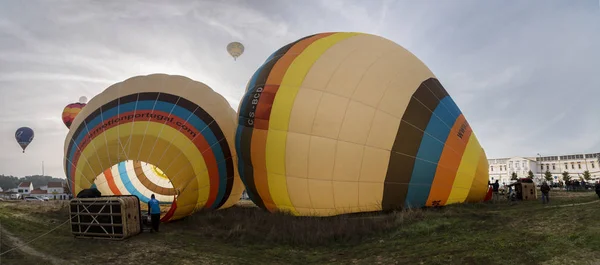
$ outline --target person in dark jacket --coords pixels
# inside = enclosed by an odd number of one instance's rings
[[[157,232],[159,231],[160,219],[160,210],[159,201],[155,199],[155,195],[153,194],[152,193],[151,198],[148,202],[148,213],[151,217],[152,231],[156,231]]]
[[[595,183],[595,191],[599,198],[600,200],[600,181],[597,181],[596,185]]]
[[[543,183],[540,189],[541,189],[542,195],[542,201],[544,204],[549,202],[549,196],[550,186],[545,182],[543,182]]]
[[[495,183],[492,184],[493,198],[494,201],[498,201],[499,199],[499,180],[496,180]]]

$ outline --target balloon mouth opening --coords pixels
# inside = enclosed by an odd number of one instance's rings
[[[148,206],[148,202],[153,197],[158,200],[161,214],[161,222],[168,222],[173,216],[175,210],[178,193],[171,182],[171,179],[157,166],[146,162],[131,160],[127,160],[118,163],[105,170],[95,178],[91,185],[91,188],[96,188],[104,195],[110,196],[113,195],[136,195],[140,200],[140,206],[144,219],[149,211]]]

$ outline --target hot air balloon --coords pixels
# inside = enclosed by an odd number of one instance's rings
[[[87,104],[83,103],[73,103],[69,104],[63,109],[62,116],[63,123],[65,124],[67,128],[71,128],[70,127],[73,121],[78,114],[83,108]]]
[[[18,129],[17,128],[15,135],[16,140],[23,150],[23,154],[24,153],[27,146],[31,143],[34,138],[34,133],[32,129],[28,127],[22,127]]]
[[[488,185],[487,158],[468,122],[446,90],[425,64],[407,50],[392,41],[374,35],[358,33],[334,32],[313,35],[300,39],[277,50],[253,75],[239,106],[236,139],[239,172],[251,200],[260,207],[269,211],[284,211],[296,215],[328,216],[348,213],[365,212],[448,204],[484,200]]]
[[[87,97],[83,96],[82,95],[79,99],[79,103],[85,104],[86,102],[87,104]]]
[[[236,60],[237,58],[238,57],[243,54],[244,50],[244,46],[239,42],[232,42],[227,45],[227,50],[230,55]]]
[[[161,74],[134,77],[113,85],[91,99],[75,120],[65,140],[64,151],[64,169],[73,194],[93,185],[98,177],[102,183],[106,179],[106,187],[96,181],[95,186],[116,193],[149,196],[149,191],[162,195],[161,202],[174,201],[170,211],[161,219],[165,221],[180,219],[202,209],[223,209],[233,205],[239,201],[244,188],[235,168],[236,160],[234,141],[236,114],[225,98],[204,84],[185,77]]]

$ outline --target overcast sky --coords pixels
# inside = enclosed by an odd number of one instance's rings
[[[332,31],[357,31],[381,35],[407,48],[428,65],[460,107],[476,133],[489,158],[512,156],[556,155],[565,153],[600,152],[600,8],[598,0],[570,0],[486,1],[472,0],[402,1],[372,0],[350,1],[335,0],[187,1],[68,1],[0,0],[0,174],[21,176],[41,173],[41,162],[45,161],[46,174],[64,178],[62,165],[64,140],[68,131],[60,119],[63,106],[85,95],[90,99],[110,85],[133,76],[155,73],[180,74],[205,83],[224,95],[235,109],[250,77],[271,53],[283,45],[310,34]],[[15,129],[26,125],[34,129],[36,137],[23,155],[14,138]],[[226,53],[225,46],[232,41],[241,41],[246,47],[245,53],[236,62]]]

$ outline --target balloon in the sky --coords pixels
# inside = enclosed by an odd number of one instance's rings
[[[18,129],[17,129],[15,133],[15,138],[17,142],[21,147],[24,153],[28,145],[33,141],[34,137],[34,132],[31,128],[27,127],[22,127]]]
[[[300,39],[279,49],[255,72],[240,103],[236,145],[239,172],[250,197],[259,207],[272,211],[286,211],[296,215],[310,215],[325,216],[340,214],[448,204],[484,200],[488,185],[487,158],[466,119],[448,93],[429,69],[413,54],[390,40],[369,34],[340,32],[317,34]]]
[[[227,50],[230,55],[236,60],[237,58],[238,57],[243,54],[244,50],[244,45],[239,42],[232,42],[227,45]]]
[[[85,104],[86,102],[87,104],[87,97],[83,96],[82,95],[79,99],[79,103]]]
[[[243,185],[235,169],[234,135],[235,131],[235,112],[223,97],[204,84],[185,77],[159,74],[137,76],[111,86],[91,100],[75,119],[65,141],[65,151],[64,164],[66,175],[74,194],[93,185],[96,177],[100,175],[108,182],[112,178],[117,188],[108,186],[112,192],[150,196],[153,191],[163,201],[176,199],[176,208],[172,207],[168,219],[173,220],[185,217],[200,209],[220,209],[229,207],[238,202],[243,190]],[[155,166],[160,169],[151,174],[147,169],[136,161]],[[158,180],[151,175],[160,175],[169,179],[170,186]]]
[[[62,116],[63,123],[65,124],[67,128],[71,128],[70,127],[73,121],[78,114],[83,108],[87,104],[83,103],[73,103],[69,104],[63,109]]]

